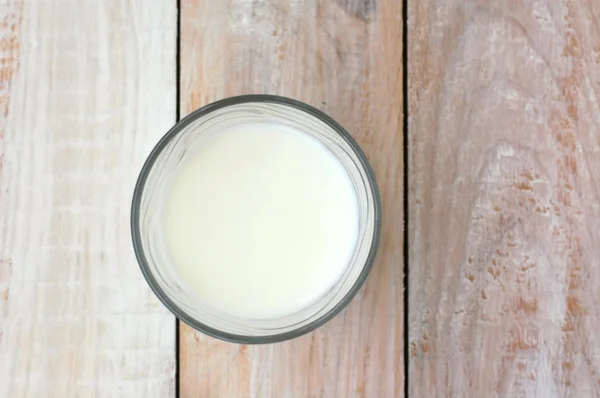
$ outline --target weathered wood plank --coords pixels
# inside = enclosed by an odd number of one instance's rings
[[[182,5],[181,68],[181,105],[184,113],[226,96],[248,93],[270,93],[294,97],[326,111],[346,127],[364,148],[374,167],[382,192],[384,209],[383,240],[378,259],[367,284],[348,309],[318,331],[292,341],[270,346],[243,346],[220,342],[197,333],[182,325],[180,336],[181,397],[303,397],[403,397],[403,326],[402,317],[403,237],[402,91],[401,78],[402,56],[402,21],[401,2],[395,0],[369,1],[343,1],[233,0],[229,1],[185,0]]]
[[[600,306],[600,216],[600,106],[600,3],[593,1],[548,0],[509,1],[409,0],[409,123],[410,327],[410,393],[415,397],[600,397]]]
[[[151,294],[135,262],[130,244],[129,215],[131,195],[138,171],[154,143],[175,120],[175,62],[176,6],[174,1],[151,1],[38,0],[1,2],[0,11],[0,397],[79,397],[83,396],[164,397],[174,396],[175,321]]]

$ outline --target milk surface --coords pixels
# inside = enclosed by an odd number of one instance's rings
[[[223,130],[201,134],[180,166],[166,198],[165,220],[166,239],[170,257],[182,282],[200,301],[216,310],[237,317],[253,319],[269,319],[293,313],[315,302],[334,285],[348,265],[357,243],[359,220],[357,196],[349,175],[338,159],[319,141],[303,132],[277,123],[238,124]]]

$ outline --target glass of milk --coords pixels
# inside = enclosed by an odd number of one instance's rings
[[[375,178],[364,154],[348,133],[327,115],[303,103],[286,98],[266,95],[249,95],[225,99],[201,108],[180,121],[157,144],[143,167],[134,192],[131,221],[134,249],[144,276],[159,299],[180,319],[196,329],[220,339],[242,343],[266,343],[282,341],[307,333],[329,320],[349,303],[365,280],[374,261],[380,234],[381,205]]]

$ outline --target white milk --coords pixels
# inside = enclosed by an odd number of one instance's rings
[[[194,145],[189,156],[180,167],[167,199],[166,218],[166,235],[171,258],[182,280],[201,301],[217,310],[242,318],[272,318],[296,312],[313,303],[334,285],[348,265],[356,245],[358,234],[358,207],[356,194],[350,177],[340,162],[322,143],[303,132],[278,124],[255,123],[234,126],[222,131],[203,134]]]

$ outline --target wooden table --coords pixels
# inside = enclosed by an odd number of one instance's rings
[[[489,0],[410,0],[408,9],[409,133],[409,337],[409,388],[411,397],[600,397],[600,390],[600,218],[600,1],[542,0],[497,1]]]
[[[593,0],[232,0],[4,0],[0,2],[0,397],[177,397],[223,398],[592,397],[600,396],[600,319],[597,306],[600,296],[600,176],[600,2]],[[384,218],[381,250],[368,282],[348,308],[319,330],[290,342],[267,346],[234,345],[209,338],[177,323],[150,292],[133,257],[129,234],[129,210],[133,185],[143,161],[162,134],[182,116],[214,100],[243,93],[269,93],[295,97],[329,113],[351,132],[372,162],[382,193]]]
[[[402,7],[396,0],[367,3],[347,1],[231,0],[151,0],[3,0],[0,10],[0,398],[81,396],[140,397],[399,397],[403,389],[403,242],[402,80]],[[152,147],[178,118],[214,100],[241,93],[271,93],[294,97],[322,109],[346,126],[370,156],[382,189],[386,218],[382,250],[368,283],[348,309],[319,331],[287,343],[269,346],[243,346],[216,341],[177,323],[147,288],[133,255],[129,229],[130,199],[137,174]]]

